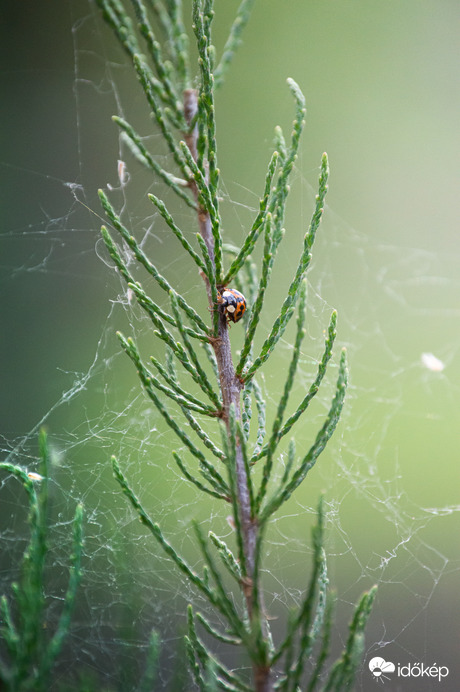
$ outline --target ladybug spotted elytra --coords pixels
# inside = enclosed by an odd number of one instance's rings
[[[239,321],[243,315],[246,309],[246,300],[242,293],[234,289],[224,289],[222,293],[218,292],[218,303],[220,306],[228,321],[231,321],[235,323]]]

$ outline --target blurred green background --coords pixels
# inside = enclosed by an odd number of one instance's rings
[[[338,590],[337,646],[358,595],[376,581],[381,585],[366,639],[366,656],[449,666],[451,675],[435,689],[457,690],[458,662],[460,559],[458,535],[460,333],[458,200],[459,108],[458,69],[460,8],[457,1],[305,0],[257,0],[249,26],[217,102],[219,160],[226,241],[240,243],[257,207],[276,124],[289,136],[294,109],[285,78],[294,77],[307,97],[307,123],[294,176],[283,244],[261,328],[268,331],[294,269],[312,210],[322,151],[328,151],[331,169],[330,191],[309,277],[309,324],[296,402],[314,374],[331,308],[339,311],[338,346],[347,346],[351,371],[348,401],[339,431],[307,482],[274,525],[266,564],[267,606],[281,622],[308,577],[309,531],[319,492],[324,491],[329,512],[328,539],[332,585]],[[164,635],[167,662],[175,655],[186,599],[165,561],[133,520],[112,479],[108,459],[113,451],[124,458],[134,485],[145,493],[148,507],[181,548],[194,559],[187,531],[194,516],[223,535],[229,532],[221,508],[204,506],[189,487],[184,487],[170,461],[171,438],[142,398],[130,363],[118,355],[115,329],[138,329],[151,349],[147,323],[127,307],[120,283],[108,265],[97,234],[101,223],[97,188],[117,185],[117,159],[125,159],[131,179],[123,192],[115,190],[111,201],[125,211],[135,234],[149,232],[148,247],[171,281],[199,307],[201,286],[194,271],[153,214],[146,192],[163,190],[121,147],[111,116],[121,112],[146,136],[152,152],[165,154],[129,65],[92,3],[81,0],[18,3],[3,0],[1,12],[2,180],[0,361],[2,366],[0,419],[4,456],[34,467],[37,428],[45,422],[55,449],[55,513],[63,522],[71,516],[76,499],[83,497],[87,514],[87,573],[78,621],[82,633],[86,611],[98,614],[101,627],[86,635],[95,673],[114,686],[115,632],[124,632],[140,650],[149,627],[156,626]],[[22,544],[10,540],[24,528],[17,506],[20,496],[1,501],[3,591]],[[298,437],[299,450],[314,436],[330,400],[335,369],[330,371],[325,392]],[[276,401],[290,336],[289,331],[264,380],[265,392]],[[216,0],[215,45],[221,50],[238,2]],[[422,361],[422,353],[432,353],[446,365],[442,371],[432,371]],[[178,206],[177,217],[193,238],[194,219]],[[404,680],[402,690],[430,690],[432,682]],[[371,690],[370,673],[364,668],[356,689]],[[235,326],[231,335],[237,349],[241,334]],[[64,667],[76,663],[70,652]]]

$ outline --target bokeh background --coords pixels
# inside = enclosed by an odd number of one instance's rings
[[[328,151],[331,169],[327,207],[309,277],[309,324],[296,400],[314,375],[331,309],[339,310],[339,345],[348,348],[351,377],[346,410],[337,434],[304,487],[274,524],[266,563],[268,602],[278,627],[308,579],[309,533],[319,492],[324,492],[328,510],[328,543],[331,582],[338,596],[335,648],[344,640],[353,601],[376,581],[381,586],[366,638],[366,658],[356,689],[374,689],[365,662],[378,655],[396,662],[447,665],[451,675],[435,689],[456,691],[460,673],[458,661],[460,561],[459,544],[459,446],[460,240],[458,224],[459,4],[454,0],[383,2],[379,0],[293,1],[258,0],[232,67],[217,98],[219,160],[226,241],[240,243],[258,205],[276,124],[289,136],[294,109],[285,78],[294,77],[307,97],[307,123],[293,179],[284,240],[261,328],[268,331],[294,269],[313,206],[321,153]],[[200,281],[154,214],[145,194],[163,190],[121,147],[112,114],[124,114],[147,139],[152,152],[165,154],[132,71],[93,3],[81,0],[37,2],[4,1],[0,9],[2,117],[0,167],[2,182],[0,332],[2,456],[35,469],[37,429],[46,424],[54,450],[53,511],[57,524],[50,575],[51,616],[58,612],[60,588],[65,581],[67,523],[79,498],[84,500],[87,515],[85,576],[72,635],[60,666],[64,676],[76,676],[76,666],[114,690],[134,688],[150,627],[157,627],[164,639],[164,680],[174,671],[188,598],[168,563],[134,521],[111,476],[109,458],[113,451],[122,457],[136,490],[143,490],[147,507],[191,560],[197,559],[188,532],[193,517],[225,536],[230,532],[220,507],[205,505],[180,479],[169,458],[174,442],[143,398],[130,365],[119,355],[115,329],[135,330],[151,350],[147,324],[128,302],[97,237],[102,220],[96,189],[109,186],[135,232],[144,236],[157,264],[190,300],[199,302]],[[26,511],[21,493],[2,477],[0,504],[2,591],[7,593],[24,545]],[[299,449],[314,435],[330,400],[337,356],[324,393],[298,437]],[[238,2],[216,0],[215,45],[221,50]],[[289,349],[289,331],[277,360],[267,371],[264,387],[269,400],[275,401]],[[430,680],[401,680],[399,690],[434,690]],[[130,182],[119,190],[117,159],[126,160]],[[179,206],[176,214],[193,239],[194,219]],[[423,354],[433,353],[445,367],[431,369]],[[241,334],[236,326],[231,335],[237,349]]]

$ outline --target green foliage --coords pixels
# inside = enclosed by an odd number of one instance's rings
[[[40,474],[32,474],[20,467],[6,462],[0,464],[0,469],[16,478],[26,491],[29,507],[30,540],[23,556],[19,581],[11,585],[12,597],[2,596],[0,602],[0,634],[6,648],[7,658],[0,660],[0,687],[10,692],[41,691],[46,692],[49,688],[51,672],[70,628],[70,622],[75,603],[77,589],[81,579],[82,532],[83,510],[81,504],[77,505],[73,525],[73,549],[70,557],[69,580],[60,617],[53,633],[47,621],[45,602],[45,566],[47,557],[49,456],[46,433],[42,431],[39,438],[41,459]]]
[[[204,567],[201,574],[190,567],[151,518],[124,475],[117,460],[113,457],[113,472],[136,513],[169,558],[202,595],[224,623],[223,631],[189,606],[186,648],[192,678],[200,690],[281,690],[294,692],[308,681],[308,690],[349,690],[362,656],[363,633],[375,592],[365,593],[357,606],[343,654],[327,673],[324,669],[329,647],[332,617],[323,534],[324,514],[322,500],[318,508],[318,523],[313,532],[313,568],[302,601],[288,621],[283,641],[273,642],[264,607],[262,569],[266,528],[271,518],[304,481],[337,427],[344,402],[348,376],[345,350],[341,354],[335,391],[327,414],[307,453],[297,459],[294,438],[289,441],[288,460],[280,479],[273,471],[279,466],[280,444],[306,412],[325,376],[336,336],[337,313],[332,313],[317,376],[291,414],[287,414],[305,335],[307,285],[305,277],[325,205],[329,172],[327,154],[322,156],[316,202],[295,270],[277,315],[256,356],[254,346],[277,252],[284,236],[284,221],[290,182],[305,121],[305,97],[292,78],[287,82],[296,107],[291,137],[287,143],[280,128],[275,128],[275,149],[269,161],[258,214],[239,249],[223,244],[219,204],[220,172],[218,167],[214,92],[222,82],[249,17],[253,0],[242,1],[219,60],[212,40],[213,0],[192,0],[192,26],[198,53],[196,76],[191,73],[187,39],[179,0],[132,0],[136,27],[127,5],[119,0],[97,0],[105,17],[130,59],[152,115],[170,153],[171,170],[165,170],[145,148],[142,138],[127,121],[114,117],[131,152],[178,197],[178,202],[196,211],[198,230],[195,248],[159,196],[148,195],[164,221],[199,270],[211,315],[208,326],[192,306],[175,290],[142,249],[102,190],[98,193],[105,212],[120,240],[115,241],[107,228],[102,226],[102,237],[115,266],[154,326],[154,334],[165,347],[165,363],[151,356],[152,372],[133,338],[118,334],[122,347],[134,364],[144,390],[184,448],[171,453],[185,480],[200,491],[231,506],[235,535],[233,548],[211,531],[206,537],[197,524],[194,528]],[[266,403],[257,378],[275,351],[297,309],[297,323],[290,364],[269,431],[266,426]],[[251,300],[244,319],[245,337],[238,363],[234,366],[226,316],[218,307],[219,294],[231,282]],[[215,640],[243,648],[252,665],[252,681],[225,668],[200,637],[199,627]],[[126,249],[170,298],[169,312],[148,296],[124,259]],[[260,236],[265,240],[259,274],[251,256]],[[157,667],[157,641],[154,637],[150,669]]]

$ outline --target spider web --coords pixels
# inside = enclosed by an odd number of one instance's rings
[[[26,201],[22,209],[19,199],[0,236],[5,249],[3,268],[4,363],[11,363],[11,372],[5,372],[3,458],[35,471],[37,431],[45,424],[50,434],[52,456],[50,560],[46,593],[50,624],[57,621],[64,593],[71,540],[70,524],[77,501],[85,505],[84,576],[71,633],[59,662],[54,687],[81,674],[109,689],[136,689],[144,667],[150,629],[158,629],[162,639],[161,681],[181,688],[186,603],[203,610],[207,605],[180,577],[136,519],[111,475],[110,455],[115,453],[134,490],[180,554],[199,570],[201,564],[190,530],[192,519],[232,543],[226,511],[216,502],[205,500],[184,482],[170,455],[178,442],[143,395],[130,362],[119,351],[115,330],[135,335],[143,354],[156,354],[150,326],[111,267],[97,232],[103,220],[95,191],[104,186],[126,224],[176,288],[207,319],[204,297],[195,269],[184,259],[145,196],[150,192],[165,193],[120,144],[109,117],[116,112],[134,123],[139,132],[153,132],[144,103],[130,70],[92,6],[77,2],[64,5],[62,23],[68,28],[65,70],[52,69],[51,80],[62,80],[75,122],[68,126],[72,165],[65,172],[65,138],[57,131],[50,143],[55,157],[36,162],[25,149],[2,161],[8,190],[20,185]],[[327,510],[327,549],[331,583],[337,591],[337,621],[332,653],[342,649],[353,605],[363,590],[378,582],[380,594],[367,631],[364,663],[356,690],[374,689],[367,662],[377,655],[392,661],[445,665],[451,670],[446,681],[403,679],[398,690],[455,690],[457,657],[452,645],[460,619],[454,613],[459,577],[458,504],[453,493],[458,421],[458,251],[440,250],[362,231],[335,210],[333,199],[326,210],[309,275],[308,324],[292,406],[314,379],[331,310],[339,308],[339,344],[347,347],[352,377],[340,427],[306,483],[272,522],[264,563],[265,604],[275,636],[281,637],[288,610],[300,602],[310,571],[310,535],[319,494],[323,492]],[[262,335],[267,334],[292,274],[313,206],[318,170],[303,153],[297,164],[283,240],[261,324]],[[238,243],[253,220],[271,147],[269,130],[265,140],[255,142],[264,159],[247,165],[255,183],[240,183],[223,169],[222,204],[226,241]],[[1,592],[8,593],[28,538],[23,494],[9,478],[1,478]],[[337,366],[335,356],[324,385],[296,436],[298,453],[308,447],[329,408]],[[278,373],[293,348],[290,328],[261,379],[270,424],[282,384]],[[181,208],[175,216],[192,243],[196,229],[193,216]],[[237,670],[249,669],[248,662],[223,647],[222,661]],[[11,71],[16,83],[34,82],[36,75],[30,66]],[[160,137],[154,133],[145,142],[169,166]],[[235,351],[241,346],[243,332],[236,325],[230,334]],[[142,277],[143,285],[159,303],[165,298]],[[291,116],[286,107],[279,115],[288,134]],[[279,460],[278,478],[285,462],[286,446]],[[232,144],[223,142],[223,161]],[[34,122],[34,136],[39,138],[40,122]],[[38,76],[45,81],[45,61]],[[52,103],[41,114],[52,113]]]

